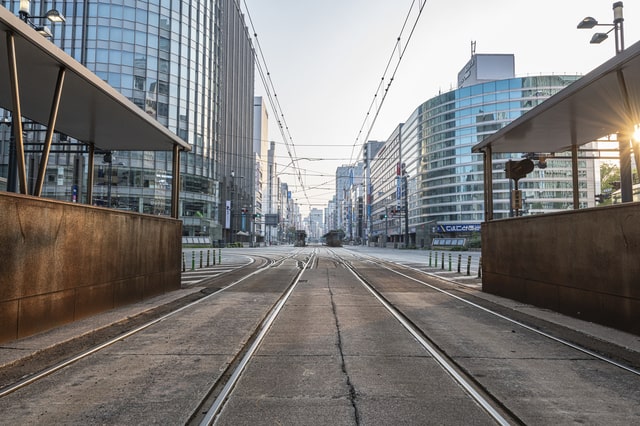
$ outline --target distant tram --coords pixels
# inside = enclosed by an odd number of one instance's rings
[[[306,232],[303,230],[297,230],[296,233],[296,239],[294,245],[296,247],[305,247],[306,245]]]
[[[344,232],[341,230],[332,230],[327,233],[328,234],[323,235],[322,239],[325,239],[326,245],[330,247],[341,247],[342,245],[342,241],[344,237]]]

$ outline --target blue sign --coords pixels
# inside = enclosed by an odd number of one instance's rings
[[[433,232],[442,233],[467,232],[480,232],[481,228],[481,224],[441,224],[434,227]]]

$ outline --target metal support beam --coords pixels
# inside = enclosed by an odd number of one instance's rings
[[[490,146],[488,146],[483,150],[484,170],[484,185],[485,211],[484,213],[485,217],[485,221],[493,221],[493,189],[492,166],[492,150]]]
[[[15,39],[13,33],[7,32],[6,34],[7,40],[8,64],[10,77],[10,85],[12,93],[12,115],[13,123],[12,127],[14,136],[15,146],[15,160],[18,170],[18,178],[20,193],[27,194],[27,188],[26,167],[24,149],[23,131],[22,126],[22,118],[17,67],[15,44]],[[11,191],[15,191],[15,188],[7,188]]]
[[[579,188],[579,182],[578,159],[578,146],[574,143],[572,143],[571,151],[572,155],[571,157],[572,171],[573,202],[574,209],[579,209],[579,197],[580,193]]]
[[[622,133],[618,133],[618,141],[620,153],[620,173],[621,183],[620,187],[621,193],[621,200],[623,203],[633,201],[633,188],[632,173],[631,160],[630,137],[626,134]]]
[[[63,87],[66,70],[64,68],[60,68],[56,84],[54,95],[52,102],[48,125],[41,158],[40,161],[38,174],[33,196],[41,196],[42,189],[44,182],[45,174],[54,134],[62,91]]]
[[[94,173],[95,151],[95,146],[92,142],[89,145],[88,167],[87,186],[87,195],[86,204],[92,205],[93,190],[94,178]]]
[[[171,209],[171,216],[175,219],[179,219],[179,202],[180,180],[180,148],[176,143],[173,147],[173,153],[172,186]]]
[[[631,105],[625,77],[622,70],[617,70],[616,75],[621,92],[627,117],[628,128],[617,134],[619,146],[620,163],[621,191],[621,202],[629,202],[633,201],[633,177],[631,163],[631,136],[634,124],[637,124],[637,117],[635,117]],[[634,153],[636,157],[636,164],[639,157],[637,150],[637,144],[634,144]],[[623,24],[620,21],[620,26]]]

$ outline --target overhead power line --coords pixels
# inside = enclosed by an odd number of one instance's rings
[[[244,7],[254,36],[255,43],[257,48],[254,52],[257,68],[267,95],[268,100],[273,112],[276,117],[278,125],[280,131],[293,167],[296,172],[298,180],[308,205],[311,205],[302,177],[298,162],[294,143],[281,106],[269,71],[266,62],[248,7],[245,0],[243,0]]]
[[[405,19],[380,81],[373,96],[373,98],[352,147],[350,163],[354,163],[354,151],[357,146],[361,146],[366,143],[378,117],[395,76],[416,28],[424,7],[426,4],[426,0],[414,0],[411,5]],[[418,10],[405,43],[402,47],[402,40],[416,2]],[[391,66],[397,50],[398,57],[390,77],[387,77]],[[366,136],[362,139],[361,138],[367,124]],[[371,117],[375,107],[375,112],[372,119]]]

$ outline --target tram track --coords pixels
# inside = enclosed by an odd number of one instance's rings
[[[472,296],[473,291],[454,281],[422,270],[364,255],[351,253],[353,259],[346,260],[341,252],[346,266],[366,287],[398,320],[434,357],[445,359],[441,364],[448,372],[450,364],[453,370],[452,377],[460,374],[463,378],[459,383],[467,390],[465,382],[469,383],[468,392],[472,395],[476,391],[485,397],[489,407],[494,407],[503,418],[493,416],[492,408],[487,408],[490,415],[500,424],[526,424],[532,420],[522,420],[520,408],[514,409],[511,403],[505,403],[504,397],[496,394],[486,381],[475,377],[464,357],[460,357],[461,364],[453,357],[447,355],[447,349],[438,343],[439,339],[430,337],[430,331],[424,328],[424,320],[415,317],[415,305],[411,309],[398,305],[397,300],[402,299],[394,296],[395,302],[390,300],[387,295],[395,295],[403,291],[401,282],[410,282],[437,293],[477,311],[506,322],[502,332],[497,328],[496,333],[517,334],[531,333],[579,354],[569,359],[587,363],[589,359],[607,366],[621,370],[621,378],[627,373],[635,377],[626,376],[625,382],[637,380],[640,375],[640,371],[637,367],[638,359],[637,353],[622,350],[623,355],[614,357],[603,354],[609,351],[616,352],[617,348],[601,351],[601,343],[582,335],[583,344],[574,343],[573,339],[562,336],[566,334],[573,338],[577,337],[575,331],[558,326],[554,327],[534,321],[535,326],[528,323],[531,318],[522,313],[518,319],[514,319],[508,308],[495,309],[485,300]],[[386,286],[379,284],[383,281],[375,279],[381,275],[379,268],[399,277],[399,281],[385,277]],[[362,266],[353,266],[360,262],[366,262],[371,268],[368,274],[362,273]],[[395,281],[396,285],[388,286],[389,281]],[[404,309],[410,310],[411,314],[403,314]],[[485,407],[485,403],[478,399],[478,403]],[[597,347],[598,351],[589,347]],[[448,304],[442,301],[438,303]],[[422,278],[426,275],[428,279]]]
[[[200,291],[192,293],[170,303],[122,320],[85,334],[77,338],[43,350],[26,359],[22,359],[12,364],[6,365],[0,370],[0,398],[7,396],[94,354],[143,331],[228,290],[248,279],[267,270],[272,267],[276,267],[288,259],[295,257],[299,251],[277,259],[273,259],[266,256],[254,256],[254,260],[259,258],[260,263],[251,262],[241,267],[214,278],[203,280],[200,284]],[[223,283],[217,283],[223,278]],[[75,353],[71,357],[68,353]]]
[[[501,319],[521,328],[529,331],[587,355],[640,377],[640,368],[637,364],[637,361],[630,361],[626,363],[613,358],[557,335],[550,331],[546,331],[537,326],[530,325],[525,322],[526,318],[518,319],[513,318],[512,314],[503,309],[499,310],[481,304],[477,301],[470,300],[471,296],[467,291],[467,288],[453,280],[415,268],[405,265],[401,265],[393,262],[383,261],[379,259],[359,254],[357,255],[375,265],[432,290],[436,291],[458,301]],[[443,282],[454,287],[451,289],[446,289],[441,286],[435,284],[401,271],[404,270],[427,276],[437,281]],[[463,293],[465,297],[454,293],[459,292]]]
[[[243,372],[258,348],[266,336],[270,328],[304,274],[307,269],[318,261],[315,250],[307,259],[298,260],[299,273],[294,278],[283,294],[270,310],[252,336],[246,343],[243,348],[228,367],[220,380],[215,383],[200,403],[197,410],[195,410],[188,424],[193,425],[207,426],[213,424],[217,416],[223,408],[226,401]]]
[[[560,337],[521,318],[511,318],[508,308],[474,296],[473,291],[441,277],[430,277],[421,270],[341,249],[307,248],[256,258],[251,268],[233,271],[193,292],[195,299],[118,337],[93,346],[81,362],[73,356],[38,377],[25,377],[22,388],[0,388],[0,407],[8,407],[14,421],[39,418],[52,422],[64,422],[65,417],[79,423],[127,423],[144,419],[190,425],[229,424],[262,421],[290,423],[293,413],[308,414],[315,407],[330,407],[321,417],[307,418],[313,424],[341,421],[358,425],[398,412],[398,419],[428,419],[430,414],[485,424],[522,424],[560,422],[607,422],[640,416],[634,407],[638,370],[622,362],[607,363],[598,353],[581,352],[575,343],[563,344]],[[65,410],[50,415],[37,414],[47,398]],[[568,399],[571,391],[586,401]],[[466,410],[451,413],[454,404]],[[565,383],[581,387],[562,390]],[[107,416],[100,398],[107,401]],[[75,401],[61,395],[75,395]],[[601,400],[604,412],[597,412]]]
[[[330,250],[336,262],[345,267],[376,300],[381,303],[384,307],[401,325],[437,362],[457,384],[461,386],[470,397],[499,425],[524,424],[510,410],[490,393],[478,382],[462,368],[458,364],[455,360],[439,347],[408,317],[397,308],[348,262],[338,256],[334,250]],[[378,266],[384,267],[377,261]]]

